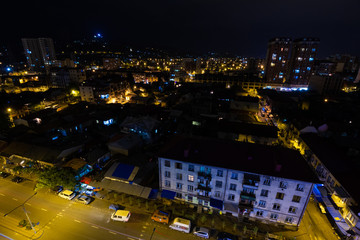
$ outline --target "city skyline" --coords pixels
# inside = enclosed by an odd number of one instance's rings
[[[157,3],[141,2],[114,4],[95,5],[76,3],[63,3],[55,8],[39,4],[23,5],[16,8],[16,21],[7,21],[15,15],[13,11],[7,11],[2,17],[2,22],[7,22],[6,35],[3,36],[1,43],[21,50],[21,38],[30,38],[49,37],[54,39],[56,49],[61,44],[88,37],[97,32],[102,33],[107,41],[119,45],[128,45],[136,47],[152,47],[166,50],[171,52],[176,51],[199,55],[212,51],[222,53],[227,52],[236,55],[265,58],[268,40],[275,37],[287,37],[292,38],[315,37],[320,39],[319,58],[323,58],[333,54],[345,54],[360,55],[357,45],[359,38],[352,29],[356,29],[356,9],[359,9],[359,2],[349,0],[340,3],[335,1],[318,1],[314,3],[307,1],[298,1],[290,3],[283,1],[272,2],[260,1],[252,3],[238,3],[231,1],[227,1],[220,4],[214,1],[198,1],[194,3],[187,1],[177,1],[169,3],[161,2]],[[8,9],[15,9],[12,3],[6,3]]]

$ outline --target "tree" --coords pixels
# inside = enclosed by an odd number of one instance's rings
[[[53,168],[49,168],[45,169],[40,173],[38,181],[38,187],[47,187],[52,188],[59,185],[69,189],[74,189],[74,188],[77,183],[76,176],[76,172],[71,168],[63,168],[51,167]]]
[[[0,132],[8,130],[12,125],[12,123],[11,123],[9,115],[5,113],[2,111],[0,111]]]

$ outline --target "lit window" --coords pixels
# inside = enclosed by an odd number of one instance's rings
[[[192,175],[188,175],[188,181],[190,182],[194,182],[194,176]]]
[[[294,195],[292,201],[292,202],[296,202],[299,203],[301,199],[301,197],[300,196]]]
[[[258,206],[259,207],[265,208],[266,206],[266,201],[260,200]]]
[[[283,200],[284,197],[284,193],[277,192],[276,196],[276,200],[277,199]]]

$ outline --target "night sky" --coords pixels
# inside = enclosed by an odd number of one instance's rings
[[[140,0],[131,1],[51,1],[43,2],[27,1],[23,3],[16,1],[8,1],[2,4],[0,17],[2,24],[2,31],[0,42],[21,46],[21,37],[50,37],[55,40],[55,44],[80,39],[101,32],[110,43],[127,44],[136,47],[153,47],[168,50],[187,51],[194,54],[201,54],[211,51],[223,53],[227,52],[243,56],[265,57],[267,42],[270,38],[278,36],[299,37],[318,37],[321,41],[319,51],[319,57],[324,57],[336,53],[347,53],[360,56],[359,18],[360,0],[229,0],[162,0],[158,1]]]

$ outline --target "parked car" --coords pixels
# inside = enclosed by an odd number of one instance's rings
[[[131,215],[130,211],[122,210],[118,210],[116,211],[111,215],[111,219],[115,221],[119,221],[126,222],[128,221]]]
[[[167,224],[169,223],[170,215],[171,214],[163,211],[157,210],[153,213],[153,214],[151,218],[151,220],[162,223]]]
[[[172,222],[169,227],[172,229],[179,231],[186,232],[184,233],[189,233],[191,228],[191,222],[190,220],[177,217]]]
[[[52,192],[53,191],[56,193],[60,193],[63,189],[63,187],[61,186],[54,186],[56,187],[52,188]]]
[[[217,236],[217,240],[238,240],[238,237],[233,235],[233,234],[228,233],[224,232],[219,232]]]
[[[11,174],[4,172],[0,172],[0,176],[3,178],[5,178],[9,176]]]
[[[14,178],[13,177],[11,181],[14,182],[19,183],[23,181],[24,179],[20,177],[16,176]]]
[[[64,190],[62,191],[58,194],[58,195],[63,198],[70,200],[72,200],[76,195],[76,193],[70,190]]]
[[[75,201],[86,205],[90,203],[92,199],[92,198],[83,194],[81,195],[77,198],[76,197]]]
[[[202,227],[195,227],[193,230],[193,234],[199,237],[206,238],[207,240],[210,236],[210,233],[209,229]]]
[[[321,212],[321,213],[326,214],[326,210],[323,204],[322,203],[318,203],[318,206]]]

